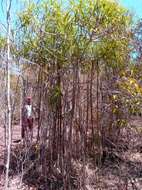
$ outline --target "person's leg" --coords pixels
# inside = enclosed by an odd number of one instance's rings
[[[33,118],[31,118],[31,141],[33,138]]]
[[[22,130],[22,137],[24,144],[27,144],[28,138],[28,122],[27,118],[25,118],[23,119]]]
[[[25,137],[25,128],[24,124],[22,124],[21,137],[23,140]]]
[[[33,118],[29,118],[28,120],[28,124],[29,132],[30,133],[29,136],[31,142],[32,142],[33,134]]]
[[[22,144],[25,146],[27,143],[27,127],[25,122],[22,126],[21,137],[22,135]]]

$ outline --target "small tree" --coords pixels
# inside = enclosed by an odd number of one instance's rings
[[[10,14],[11,4],[11,0],[7,0],[7,15],[6,13],[7,17],[7,55],[6,68],[7,72],[6,76],[7,78],[6,82],[7,86],[7,119],[6,117],[7,121],[7,126],[6,124],[7,131],[6,129],[7,135],[7,142],[6,144],[7,148],[7,152],[6,157],[7,155],[6,167],[6,171],[5,188],[6,190],[8,189],[9,177],[10,158],[11,150],[11,102],[10,97],[11,99],[10,92],[10,81],[11,83],[10,78]]]

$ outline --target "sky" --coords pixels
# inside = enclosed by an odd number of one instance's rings
[[[119,0],[119,2],[127,8],[138,18],[142,18],[142,0]]]

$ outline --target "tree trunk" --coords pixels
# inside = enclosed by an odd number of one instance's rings
[[[8,189],[9,177],[9,171],[10,161],[11,145],[11,108],[10,91],[10,60],[9,62],[10,58],[10,12],[11,4],[11,0],[7,0],[7,61],[6,65],[7,69],[7,131],[8,135],[7,144],[7,154],[6,167],[6,171],[5,188],[6,190]]]

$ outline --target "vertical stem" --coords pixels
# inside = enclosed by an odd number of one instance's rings
[[[11,0],[7,0],[7,61],[6,65],[7,69],[7,130],[8,134],[7,145],[7,156],[6,167],[6,171],[5,188],[6,190],[8,189],[9,175],[10,156],[11,148],[11,108],[10,91],[10,12],[11,4]]]
[[[38,92],[39,90],[38,95],[38,122],[37,137],[37,142],[38,142],[40,138],[40,134],[41,122],[41,106],[42,92],[43,88],[42,87],[43,82],[42,81],[42,69],[40,69],[38,77]]]
[[[92,132],[93,138],[95,133],[94,131],[94,127],[93,114],[93,105],[92,94],[93,80],[94,68],[94,64],[92,61],[91,72],[91,74],[90,78],[91,76],[90,85],[90,98],[89,96],[90,100],[90,110],[91,114],[90,112],[91,116],[91,120]]]
[[[101,135],[100,124],[99,119],[100,121],[99,114],[99,65],[97,60],[97,85],[96,89],[97,87],[96,91],[97,90],[96,94],[97,92],[96,96],[97,100],[97,104],[96,108],[97,112],[96,119],[97,129],[97,133],[98,143],[97,141],[98,145],[97,144],[98,147],[98,156],[97,161],[98,159],[98,164],[100,167],[101,163],[102,150],[101,139]]]
[[[60,93],[57,105],[57,117],[58,133],[58,147],[59,161],[61,169],[62,169],[62,164],[61,160],[62,154],[62,106],[61,99],[61,95]],[[60,72],[61,67],[59,62],[58,61],[57,59],[57,85],[60,91],[61,94],[61,77],[59,72]]]
[[[97,62],[97,88],[96,86],[97,90],[96,88],[97,92],[96,96],[97,100],[97,105],[96,110],[97,108],[97,112],[96,119],[97,117],[96,121],[97,119],[96,125],[97,123],[97,131],[99,135],[99,74],[98,61]]]

